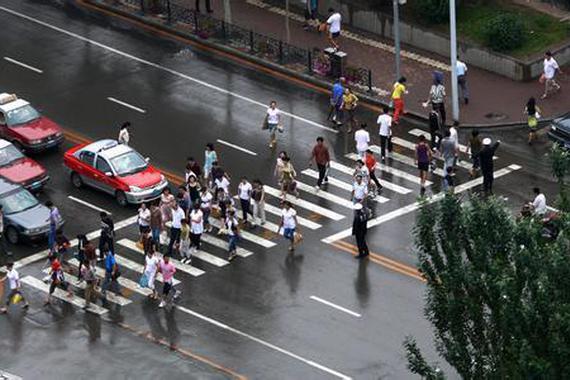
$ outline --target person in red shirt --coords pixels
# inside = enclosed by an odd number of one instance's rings
[[[309,163],[310,166],[313,160],[314,160],[317,166],[319,174],[317,182],[315,187],[318,191],[323,183],[328,183],[328,178],[327,173],[330,161],[330,156],[328,148],[324,143],[323,137],[319,136],[316,140],[316,144],[313,149]]]
[[[376,191],[378,192],[382,190],[382,186],[379,181],[375,174],[375,170],[377,165],[377,162],[372,151],[369,148],[366,152],[365,159],[365,164],[369,171],[369,173],[371,181],[373,181],[376,186]]]

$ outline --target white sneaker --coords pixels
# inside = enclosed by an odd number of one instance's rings
[[[163,308],[165,306],[165,302],[163,301],[161,301],[158,306],[159,308]]]
[[[314,187],[318,192],[320,189],[321,188],[317,185],[315,185]]]

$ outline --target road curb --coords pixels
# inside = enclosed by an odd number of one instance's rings
[[[315,90],[328,93],[332,87],[331,83],[304,73],[300,73],[282,66],[245,53],[236,49],[203,39],[191,33],[184,32],[141,15],[134,14],[94,0],[66,0],[67,4],[83,9],[89,8],[97,10],[102,17],[115,19],[119,17],[145,25],[151,28],[150,32],[160,32],[178,39],[182,39],[199,47],[206,48],[209,52],[220,53],[230,58],[235,58],[282,74],[285,78],[294,79],[304,82]],[[517,122],[482,124],[461,124],[461,129],[475,129],[525,127],[526,123],[522,121]],[[362,92],[358,92],[362,104],[367,105],[372,109],[377,111],[388,104],[373,96]],[[426,116],[413,111],[406,111],[404,118],[414,124],[426,126],[428,120]],[[540,126],[544,127],[557,117],[545,118],[541,120]]]

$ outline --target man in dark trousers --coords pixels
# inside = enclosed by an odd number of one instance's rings
[[[368,215],[366,210],[361,203],[356,203],[354,206],[355,213],[353,223],[352,234],[355,236],[358,248],[359,254],[355,256],[356,259],[360,259],[365,257],[369,255],[369,250],[366,241],[367,225],[368,219]]]
[[[500,144],[500,141],[498,141],[493,144],[491,138],[484,138],[482,142],[483,146],[479,154],[480,166],[483,178],[483,190],[485,195],[493,195],[492,187],[494,178],[494,172],[493,158],[497,149]]]
[[[330,156],[329,151],[327,147],[324,143],[324,138],[320,136],[316,138],[317,143],[313,148],[309,164],[310,166],[313,160],[314,160],[317,166],[319,175],[315,189],[319,190],[323,183],[328,183],[327,173],[328,167],[330,163]]]
[[[114,252],[114,247],[113,243],[114,235],[114,225],[113,221],[109,215],[105,212],[100,212],[100,225],[101,227],[99,243],[99,254],[101,260],[105,259],[105,250],[109,250]]]

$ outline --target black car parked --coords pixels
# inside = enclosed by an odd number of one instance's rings
[[[554,119],[550,127],[550,131],[548,133],[549,138],[555,142],[568,149],[570,149],[570,113],[567,114],[559,118]]]

